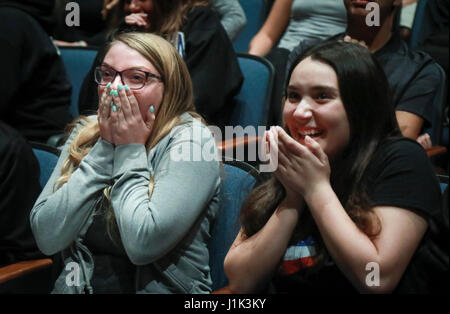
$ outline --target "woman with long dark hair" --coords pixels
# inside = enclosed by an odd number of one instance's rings
[[[416,142],[402,137],[396,122],[387,80],[381,68],[368,50],[360,45],[342,42],[330,42],[314,47],[294,62],[289,72],[283,111],[284,127],[273,127],[266,134],[268,157],[278,163],[273,177],[250,194],[241,211],[242,228],[226,257],[225,268],[233,292],[251,292],[262,290],[270,280],[275,291],[291,293],[409,292],[430,292],[439,285],[439,270],[448,269],[448,256],[437,249],[433,241],[438,229],[441,212],[439,184],[425,152]]]

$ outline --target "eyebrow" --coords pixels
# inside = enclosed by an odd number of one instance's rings
[[[110,68],[117,72],[122,72],[128,70],[138,70],[140,71],[152,73],[150,70],[144,67],[133,67],[126,69],[122,71],[119,71],[115,69],[115,68],[108,64],[104,62],[100,65],[103,66],[105,66]]]
[[[317,85],[312,87],[308,89],[314,91],[328,91],[337,94],[339,94],[339,90],[336,88],[331,86],[321,85]],[[287,90],[299,90],[300,88],[294,85],[289,85],[287,88]]]

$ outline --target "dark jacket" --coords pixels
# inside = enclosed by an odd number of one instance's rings
[[[0,74],[3,79],[0,85],[0,119],[18,130],[26,139],[35,141],[44,142],[51,136],[62,132],[67,124],[71,122],[72,118],[69,112],[71,85],[67,77],[66,71],[57,49],[49,36],[52,26],[51,14],[54,1],[0,1],[0,40],[2,48],[0,50]]]

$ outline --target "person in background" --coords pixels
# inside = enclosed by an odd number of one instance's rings
[[[66,125],[72,121],[72,117],[69,112],[71,92],[71,86],[64,65],[57,49],[50,38],[53,23],[52,12],[54,5],[54,0],[35,1],[31,0],[0,0],[0,41],[2,45],[0,52],[0,73],[3,78],[0,87],[0,120],[16,129],[29,141],[46,142],[51,136],[62,133]]]
[[[30,146],[20,133],[10,126],[0,121],[0,267],[26,260],[41,258],[45,257],[38,249],[30,227],[29,218],[30,212],[41,190],[39,179],[39,164]]]
[[[420,0],[402,0],[402,6],[399,23],[399,32],[401,37],[407,42],[409,42],[409,39],[411,35],[411,30],[413,26],[415,14],[417,6],[418,1]]]
[[[122,32],[137,31],[154,33],[163,37],[173,44],[185,61],[193,82],[196,108],[198,113],[202,115],[208,123],[222,127],[228,124],[235,104],[234,98],[239,91],[243,81],[243,77],[232,45],[217,16],[204,1],[190,0],[145,0],[141,1],[131,0],[125,1],[121,0],[112,13],[111,20],[115,26],[113,32]],[[97,90],[94,83],[94,70],[104,54],[101,50],[90,71],[84,80],[79,99],[79,112],[84,113],[97,110],[98,102]]]
[[[277,125],[281,124],[281,101],[287,61],[290,52],[301,42],[305,40],[322,40],[342,32],[345,30],[346,22],[346,14],[345,7],[341,1],[331,0],[324,0],[316,2],[299,0],[275,0],[269,15],[263,26],[250,42],[248,53],[259,56],[265,56],[275,66],[275,81],[269,113],[269,125]]]
[[[225,271],[230,282],[229,289],[234,293],[258,293],[270,283],[276,293],[315,294],[394,293],[448,293],[448,248],[437,245],[444,224],[439,183],[426,153],[417,142],[401,136],[395,116],[386,76],[372,54],[359,44],[331,41],[316,46],[296,59],[289,70],[283,114],[283,127],[272,127],[266,134],[268,160],[277,162],[273,177],[250,193],[243,206],[241,213],[242,228],[225,259]]]
[[[77,47],[90,46],[99,47],[105,43],[107,22],[106,19],[106,12],[111,9],[110,5],[118,1],[119,0],[56,0],[54,15],[56,23],[53,35],[54,41],[57,46],[64,47]],[[66,22],[66,18],[72,11],[66,11],[66,6],[69,4],[76,4],[79,9],[79,26],[69,26]]]
[[[254,55],[265,56],[275,47],[282,48],[292,51],[300,42],[306,39],[324,39],[337,34],[345,30],[346,22],[346,15],[345,6],[340,1],[328,0],[322,1],[316,4],[300,0],[275,0],[268,17],[260,31],[254,36],[249,45],[249,53]]]
[[[443,0],[437,0],[433,1],[427,1],[425,10],[427,18],[431,19],[430,32],[423,43],[416,49],[419,51],[424,51],[434,58],[439,65],[444,69],[447,78],[446,83],[446,89],[448,89],[449,65],[449,1]],[[449,124],[448,111],[448,95],[444,104],[443,117],[443,126],[448,128]],[[419,137],[419,142],[423,143],[423,146],[427,148],[431,147],[433,143],[431,141],[427,133],[425,133]],[[444,132],[441,141],[440,145],[448,145],[448,133]]]
[[[245,27],[247,22],[246,16],[238,0],[207,0],[210,2],[213,9],[216,10],[220,17],[221,22],[231,41],[234,42],[239,35]]]
[[[217,149],[212,134],[195,111],[191,81],[185,64],[176,49],[163,38],[147,33],[123,33],[116,36],[106,49],[106,55],[95,71],[100,103],[97,116],[83,117],[78,120],[62,152],[55,169],[33,208],[30,216],[31,226],[39,248],[47,255],[60,253],[65,265],[75,262],[80,266],[79,285],[71,285],[66,279],[70,272],[70,267],[65,267],[56,281],[53,293],[208,293],[212,291],[207,244],[210,238],[210,227],[218,210],[221,181]],[[195,151],[200,151],[200,156],[195,160]]]
[[[107,27],[110,22],[108,19],[109,13],[119,4],[120,0],[57,0],[57,6],[55,9],[55,15],[57,22],[56,32],[54,33],[55,43],[59,46],[102,46],[106,40],[107,34]],[[242,8],[237,0],[207,0],[215,11],[219,14],[221,22],[231,41],[235,41],[246,25],[246,17]],[[80,25],[77,27],[68,27],[65,20],[68,13],[65,6],[70,2],[74,2],[79,5],[80,11]]]

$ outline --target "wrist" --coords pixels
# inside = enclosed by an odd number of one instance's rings
[[[288,193],[280,205],[284,208],[291,208],[296,210],[300,213],[304,207],[304,202],[303,198],[299,195],[295,194],[290,194]]]
[[[311,188],[304,196],[305,201],[309,206],[309,208],[314,208],[313,204],[318,205],[319,209],[322,205],[330,200],[330,193],[334,193],[334,192],[329,182],[323,182],[313,185]]]

